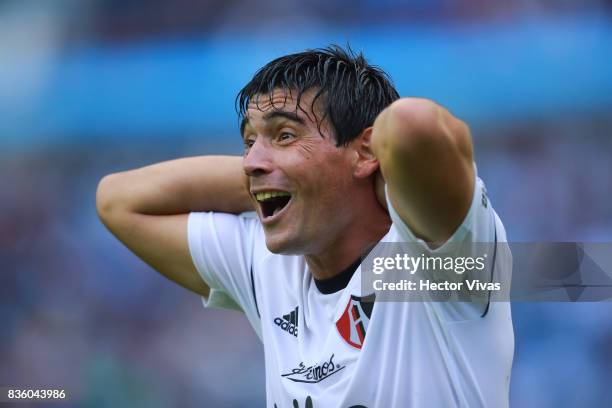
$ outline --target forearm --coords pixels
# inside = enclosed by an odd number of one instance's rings
[[[98,210],[101,215],[118,209],[140,214],[157,215],[183,214],[193,211],[213,211],[235,213],[253,210],[245,185],[241,157],[233,156],[199,156],[168,161],[128,171],[112,174],[103,178],[98,187],[97,200]]]

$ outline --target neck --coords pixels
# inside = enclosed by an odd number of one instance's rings
[[[376,202],[366,213],[358,213],[354,220],[336,236],[326,241],[326,245],[318,253],[305,255],[306,261],[314,278],[320,280],[332,278],[340,273],[362,256],[363,252],[372,245],[377,243],[388,231],[391,225],[391,221],[387,212]]]

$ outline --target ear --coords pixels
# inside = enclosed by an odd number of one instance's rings
[[[351,141],[349,145],[350,145],[354,152],[353,159],[353,173],[354,177],[362,179],[372,176],[379,169],[379,163],[371,148],[372,127],[368,127],[363,130],[358,137]]]

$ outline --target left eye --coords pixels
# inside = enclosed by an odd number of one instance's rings
[[[287,132],[283,132],[279,135],[278,139],[281,141],[286,141],[291,139],[295,137],[295,135],[291,133]]]

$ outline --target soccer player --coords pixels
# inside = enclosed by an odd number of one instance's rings
[[[97,191],[97,210],[104,224],[132,251],[163,275],[203,297],[205,306],[241,309],[265,347],[267,407],[507,407],[514,344],[510,308],[508,302],[371,302],[361,286],[361,254],[374,242],[409,242],[425,253],[442,253],[453,243],[469,251],[473,242],[505,242],[505,229],[489,202],[483,182],[476,174],[470,132],[465,123],[431,100],[400,97],[385,73],[351,51],[334,46],[280,57],[261,68],[237,96],[244,150],[244,157],[216,156],[183,158],[103,177]],[[491,266],[500,277],[510,274],[505,265]],[[256,217],[242,213],[255,210]]]

